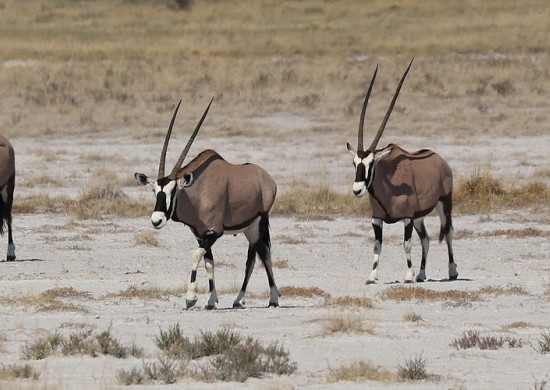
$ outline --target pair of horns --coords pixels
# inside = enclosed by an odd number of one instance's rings
[[[177,162],[171,172],[168,176],[168,178],[173,179],[175,178],[177,173],[181,167],[184,160],[205,118],[209,110],[213,100],[212,98],[191,136],[187,144],[181,154]],[[159,179],[165,177],[165,160],[168,146],[176,116],[180,106],[182,100],[180,100],[173,114],[165,139],[163,147],[160,158],[158,177]]]
[[[414,60],[414,57],[410,63],[403,75],[399,83],[390,105],[385,115],[376,135],[373,140],[367,151],[374,152],[379,141],[382,135],[395,104],[401,88],[404,81],[409,71]],[[363,138],[363,131],[365,115],[367,106],[378,69],[378,64],[372,78],[364,101],[361,113],[358,134],[358,150],[364,151]]]

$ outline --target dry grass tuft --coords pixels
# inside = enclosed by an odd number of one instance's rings
[[[286,191],[279,195],[274,206],[273,213],[277,215],[284,215],[307,219],[329,219],[339,215],[367,215],[370,208],[368,200],[359,200],[353,197],[352,193],[341,194],[336,192],[325,183],[322,183],[312,186],[300,181],[293,181],[286,190]]]
[[[317,287],[300,287],[288,286],[284,286],[279,288],[279,292],[280,292],[282,296],[289,297],[300,297],[304,298],[323,297],[328,297],[330,294],[321,289]]]
[[[348,306],[368,308],[374,308],[374,304],[371,298],[365,297],[338,296],[340,297],[329,298],[327,303],[331,305],[340,306]]]
[[[518,348],[522,347],[522,341],[516,338],[504,337],[500,337],[489,335],[481,335],[479,331],[475,330],[471,330],[464,332],[460,338],[454,340],[450,345],[458,349],[466,349],[476,347],[483,350],[495,350],[507,346],[511,348]]]
[[[393,373],[379,366],[375,366],[370,362],[360,361],[334,369],[330,369],[328,376],[328,382],[353,381],[379,381],[388,382],[396,380],[396,375]]]
[[[136,233],[135,237],[135,241],[138,245],[142,245],[154,247],[158,247],[159,245],[158,233],[154,231],[150,230],[146,230],[148,231],[143,231]]]
[[[417,286],[395,286],[387,289],[380,293],[381,299],[389,300],[406,301],[416,299],[416,300],[439,301],[453,301],[462,302],[479,299],[478,294],[466,291],[454,290],[436,291]]]
[[[447,290],[441,291],[432,290],[417,286],[395,286],[387,289],[379,294],[382,299],[402,301],[414,300],[441,301],[453,301],[460,304],[470,301],[477,301],[483,299],[484,296],[521,295],[527,295],[528,293],[523,287],[519,286],[500,287],[486,286],[474,291]]]
[[[128,218],[143,216],[147,214],[148,210],[145,204],[132,200],[120,190],[122,189],[114,185],[109,184],[105,185],[92,185],[88,186],[76,201],[72,203],[68,213],[80,219],[98,219],[104,217],[110,217],[114,216]]]
[[[2,364],[0,367],[0,381],[10,381],[21,378],[24,379],[38,380],[40,376],[40,372],[35,369],[32,365],[28,364],[18,364],[6,365]]]
[[[527,328],[534,327],[536,326],[532,324],[527,322],[521,321],[517,321],[509,324],[504,325],[502,328],[502,330],[507,331],[514,329]]]
[[[124,290],[117,293],[111,293],[106,295],[106,298],[121,298],[128,299],[137,298],[146,300],[157,299],[168,299],[170,296],[181,297],[185,294],[185,290],[183,288],[171,289],[164,289],[155,287],[145,288],[141,288],[137,286],[133,285]]]
[[[550,231],[544,231],[536,228],[530,227],[520,229],[499,229],[479,234],[482,236],[503,236],[513,238],[541,237],[550,237]]]
[[[326,317],[321,319],[322,328],[326,335],[337,333],[365,333],[374,334],[374,329],[366,325],[362,316],[362,315],[356,312],[346,311],[335,311],[337,312],[332,312]]]
[[[428,378],[429,376],[426,370],[426,359],[422,357],[422,354],[416,356],[413,358],[407,359],[404,366],[399,365],[397,371],[397,375],[399,379],[404,381],[411,380],[423,380]]]
[[[422,317],[418,314],[411,311],[409,311],[403,316],[403,320],[408,322],[412,322],[414,323],[424,321]]]
[[[532,206],[536,206],[540,208],[550,208],[550,189],[542,180],[534,180],[520,187],[507,186],[502,179],[496,178],[487,170],[482,170],[477,168],[472,170],[469,177],[464,180],[458,182],[453,193],[453,200],[456,206],[457,212],[489,212],[496,209],[509,208],[518,208]]]

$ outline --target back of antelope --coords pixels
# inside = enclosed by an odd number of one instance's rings
[[[4,234],[4,228],[7,224],[8,230],[8,236],[7,261],[14,261],[16,258],[15,251],[15,247],[12,236],[12,212],[13,198],[15,183],[15,159],[14,150],[8,139],[2,135],[0,135],[0,234]]]
[[[270,175],[260,167],[253,164],[234,165],[224,160],[219,154],[212,150],[205,150],[189,163],[182,168],[183,162],[209,110],[211,101],[170,174],[166,176],[164,171],[166,152],[180,101],[174,112],[165,140],[160,159],[158,178],[155,180],[141,173],[136,173],[135,177],[139,184],[152,186],[156,199],[156,205],[151,217],[152,225],[159,230],[170,220],[183,223],[190,228],[198,242],[198,247],[194,252],[192,258],[192,269],[186,296],[186,305],[188,309],[197,303],[196,281],[197,269],[200,261],[204,258],[209,284],[210,295],[206,308],[214,309],[218,300],[214,279],[214,261],[211,249],[216,240],[225,234],[244,233],[249,243],[244,279],[241,290],[233,303],[235,309],[243,306],[247,285],[254,267],[256,255],[260,257],[267,274],[270,290],[269,306],[277,307],[279,294],[273,275],[271,257],[271,247],[269,231],[269,212],[274,202],[277,190],[276,183]]]
[[[373,268],[367,280],[367,284],[374,283],[378,280],[378,268],[382,245],[383,223],[404,222],[404,246],[407,262],[406,282],[413,282],[415,277],[411,259],[411,239],[413,226],[419,236],[422,244],[422,256],[419,273],[416,277],[417,282],[426,281],[425,269],[429,247],[429,239],[424,223],[424,218],[435,208],[441,220],[439,240],[447,242],[449,279],[456,279],[458,275],[452,249],[452,194],[453,182],[451,169],[445,160],[435,152],[425,149],[411,153],[392,143],[381,149],[376,149],[377,144],[382,135],[404,81],[412,65],[412,60],[401,79],[387,112],[371,145],[365,151],[363,144],[363,126],[367,106],[377,72],[378,66],[374,73],[363,104],[358,133],[358,145],[356,150],[348,142],[347,149],[354,156],[355,178],[353,185],[353,192],[356,197],[361,197],[368,191],[372,214],[372,224],[375,235]]]

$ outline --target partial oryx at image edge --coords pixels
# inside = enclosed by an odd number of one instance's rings
[[[15,246],[13,242],[12,231],[12,214],[13,196],[15,184],[15,156],[13,147],[7,138],[0,134],[0,235],[3,235],[4,231],[4,226],[7,225],[8,231],[8,236],[7,261],[13,261],[16,259],[15,250]]]
[[[419,274],[415,277],[417,282],[426,281],[426,262],[429,249],[429,239],[424,223],[424,218],[435,208],[440,218],[441,224],[439,241],[446,240],[449,261],[448,266],[450,280],[456,279],[458,275],[453,257],[452,242],[453,231],[451,214],[453,181],[451,168],[443,158],[433,151],[426,149],[413,152],[409,152],[394,144],[390,144],[381,149],[375,149],[381,137],[396,101],[403,83],[411,67],[413,59],[404,73],[376,135],[370,146],[365,151],[363,143],[363,129],[366,109],[379,66],[377,66],[369,86],[363,105],[359,125],[357,150],[347,143],[347,149],[354,156],[355,178],[353,185],[353,192],[356,197],[361,197],[368,192],[372,213],[372,224],[375,236],[374,253],[374,260],[371,272],[366,284],[375,283],[378,278],[379,259],[382,248],[383,222],[391,224],[400,221],[404,221],[404,246],[407,262],[406,282],[413,282],[415,276],[411,260],[411,239],[413,226],[420,238],[422,247],[422,255]]]
[[[264,169],[253,164],[234,165],[226,161],[214,150],[205,150],[182,168],[183,162],[210,108],[210,102],[171,172],[166,176],[164,171],[166,154],[173,126],[181,101],[175,110],[166,135],[160,158],[158,177],[156,181],[142,173],[135,173],[136,180],[143,185],[150,185],[155,193],[156,203],[151,218],[152,225],[158,229],[162,228],[169,219],[186,224],[196,237],[199,246],[192,255],[192,270],[186,296],[186,305],[188,309],[197,303],[196,276],[199,263],[204,258],[209,284],[210,295],[206,308],[214,309],[218,300],[214,279],[214,262],[211,249],[216,240],[225,234],[244,233],[249,243],[244,280],[240,291],[233,304],[233,308],[240,308],[244,303],[246,289],[255,264],[256,253],[261,260],[266,271],[270,290],[269,306],[278,307],[279,292],[272,271],[270,236],[269,229],[269,212],[273,205],[277,190],[276,182]]]

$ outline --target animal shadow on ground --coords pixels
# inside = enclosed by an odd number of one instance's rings
[[[46,261],[43,259],[33,258],[23,259],[17,258],[16,260],[12,261],[0,261],[0,263],[11,264],[12,264],[23,262],[39,262]]]

